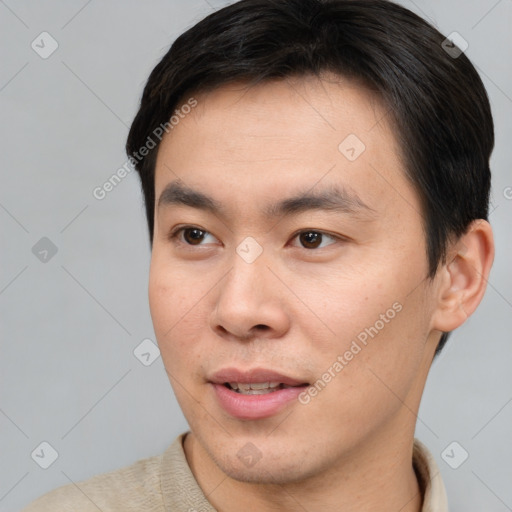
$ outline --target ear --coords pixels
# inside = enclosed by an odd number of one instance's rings
[[[467,318],[473,313],[479,304],[485,292],[491,267],[494,259],[494,243],[492,230],[490,224],[481,218],[472,222],[465,234],[452,244],[448,252],[447,262],[438,270],[438,301],[432,319],[432,328],[444,332],[452,331],[464,323]]]

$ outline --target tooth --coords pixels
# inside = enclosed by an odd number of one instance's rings
[[[286,386],[278,382],[247,383],[242,383],[230,382],[229,385],[234,391],[242,392],[246,394],[262,394],[260,393],[249,393],[252,391],[264,392],[273,391],[280,388],[287,387],[292,387],[290,386]]]
[[[268,389],[270,387],[270,383],[268,382],[264,382],[266,383],[252,383],[250,384],[250,388],[254,390]]]
[[[259,395],[266,394],[274,392],[272,389],[268,388],[264,389],[257,389],[241,390],[241,389],[238,391],[242,394],[249,395]]]

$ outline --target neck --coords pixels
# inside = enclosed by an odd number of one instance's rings
[[[323,473],[300,481],[277,485],[246,483],[235,480],[223,473],[203,448],[193,433],[187,434],[184,444],[185,453],[192,472],[210,503],[220,512],[231,512],[242,510],[250,512],[274,512],[278,510],[282,512],[301,510],[329,512],[391,511],[412,512],[420,512],[422,504],[422,494],[412,464],[413,430],[406,432],[402,429],[389,429],[394,434],[388,435],[384,432],[372,439],[366,440],[363,446],[354,449]]]

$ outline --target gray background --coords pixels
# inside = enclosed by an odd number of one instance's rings
[[[101,201],[93,198],[92,189],[103,184],[126,160],[123,149],[129,125],[135,113],[145,79],[178,34],[223,3],[211,0],[130,2],[122,1],[22,1],[0,0],[0,79],[2,179],[0,206],[2,250],[0,270],[1,342],[0,373],[0,511],[16,511],[46,491],[133,463],[138,459],[161,453],[187,426],[173,395],[160,358],[146,367],[132,353],[142,340],[154,338],[147,300],[149,249],[138,177],[132,172]],[[512,0],[403,0],[404,5],[434,22],[445,35],[457,30],[469,43],[467,54],[478,67],[491,98],[498,142],[492,160],[493,177],[492,222],[495,232],[497,255],[485,299],[476,314],[453,335],[446,349],[433,366],[419,414],[417,436],[429,446],[440,466],[453,511],[512,511],[512,386],[511,365],[512,291],[510,223],[512,210],[512,186],[510,141],[512,133]],[[43,30],[49,32],[60,46],[45,60],[30,46]],[[31,250],[43,236],[51,240],[58,252],[42,261]],[[452,469],[440,455],[453,440],[460,444],[450,453],[452,466],[467,451],[470,457],[457,469]],[[37,465],[51,454],[38,446],[45,440],[59,453],[55,462],[46,470]]]

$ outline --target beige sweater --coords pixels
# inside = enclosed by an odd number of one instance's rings
[[[112,472],[95,476],[85,481],[61,487],[42,496],[25,508],[22,512],[122,512],[216,512],[207,500],[194,477],[187,463],[182,444],[186,432],[178,437],[163,454],[138,461],[134,464]],[[415,439],[413,461],[421,486],[424,490],[424,504],[421,512],[448,512],[445,490],[439,471],[432,456],[423,444]]]

